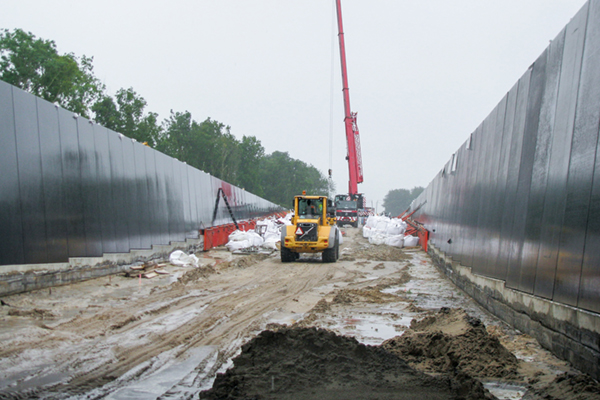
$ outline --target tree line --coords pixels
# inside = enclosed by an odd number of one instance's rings
[[[424,187],[417,186],[409,190],[407,189],[394,189],[389,191],[385,196],[383,202],[383,206],[387,214],[391,214],[393,216],[398,216],[408,209],[412,201],[418,197],[424,190]]]
[[[6,82],[136,140],[192,166],[282,206],[289,206],[293,197],[304,190],[311,194],[327,195],[330,189],[335,190],[325,176],[313,166],[289,156],[287,152],[276,151],[267,155],[259,139],[254,136],[242,136],[240,141],[231,132],[231,128],[223,123],[208,118],[202,122],[195,121],[189,111],[173,112],[160,122],[158,114],[146,110],[147,101],[132,88],[121,88],[113,95],[107,94],[105,86],[93,73],[93,57],[77,57],[73,53],[59,54],[54,41],[38,38],[31,33],[18,29],[12,31],[6,30],[0,31],[0,79]]]

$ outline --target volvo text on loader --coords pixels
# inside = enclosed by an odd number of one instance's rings
[[[324,196],[314,196],[302,195],[294,197],[294,213],[291,221],[292,225],[282,227],[281,238],[281,262],[290,262],[299,258],[300,253],[315,253],[322,252],[322,262],[336,262],[339,257],[339,247],[342,240],[341,233],[336,223],[335,212],[331,201]]]

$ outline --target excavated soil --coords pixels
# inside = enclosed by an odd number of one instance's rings
[[[597,400],[600,396],[600,384],[586,375],[565,373],[558,376],[549,384],[538,389],[534,389],[523,398],[523,400],[557,400],[561,399],[578,400]]]
[[[213,388],[200,394],[200,398],[213,400],[222,399],[358,399],[494,399],[480,383],[463,374],[454,378],[432,377],[411,368],[401,359],[379,347],[365,346],[353,338],[337,335],[331,331],[314,328],[284,328],[276,331],[264,331],[242,347],[242,353],[233,360],[234,366],[225,373],[217,376]]]
[[[452,373],[461,372],[472,376],[486,378],[518,379],[518,359],[504,347],[496,337],[490,336],[480,320],[469,316],[463,310],[442,308],[438,313],[419,321],[413,320],[409,329],[401,336],[384,341],[382,347],[407,361],[410,365],[424,372],[441,373]]]

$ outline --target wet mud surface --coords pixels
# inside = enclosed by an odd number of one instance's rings
[[[370,245],[356,229],[347,228],[339,262],[323,264],[318,256],[303,256],[296,263],[282,264],[278,255],[233,255],[222,248],[199,254],[202,264],[199,268],[160,266],[166,273],[147,280],[136,274],[101,278],[76,284],[2,298],[0,309],[0,398],[89,399],[194,399],[198,398],[313,399],[485,398],[514,399],[600,399],[597,382],[581,374],[540,347],[535,340],[516,331],[481,309],[475,302],[459,290],[432,265],[428,255],[419,250]]]

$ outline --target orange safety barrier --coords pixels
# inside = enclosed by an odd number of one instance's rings
[[[428,247],[428,243],[429,233],[422,225],[412,220],[411,220],[408,215],[406,221],[408,225],[405,234],[413,236],[419,236],[419,242],[423,250],[427,252]]]

